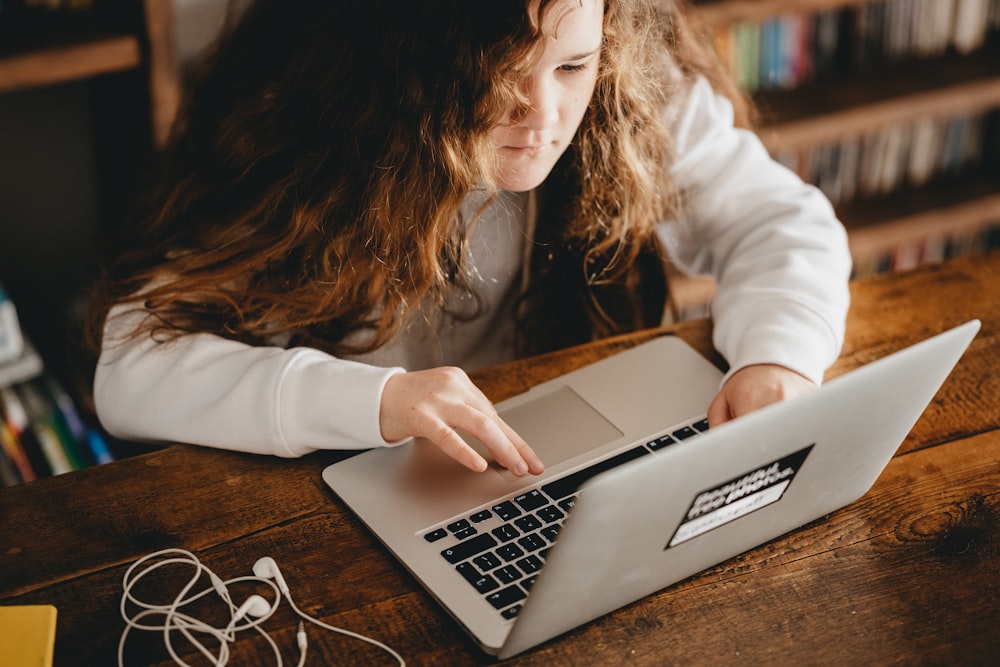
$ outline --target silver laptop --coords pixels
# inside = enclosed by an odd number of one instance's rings
[[[972,321],[830,381],[816,391],[766,408],[709,430],[703,414],[719,387],[722,373],[679,338],[666,335],[540,385],[497,406],[504,419],[532,445],[547,467],[539,477],[516,478],[494,464],[484,473],[472,473],[428,443],[417,441],[394,448],[370,450],[327,467],[322,478],[487,653],[507,658],[834,511],[861,497],[873,484],[979,329],[979,321]]]

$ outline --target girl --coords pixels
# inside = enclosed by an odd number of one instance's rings
[[[680,2],[653,0],[255,0],[219,41],[196,75],[160,173],[140,212],[138,229],[95,298],[94,324],[103,336],[94,389],[97,412],[107,430],[125,439],[184,442],[292,457],[319,449],[372,448],[422,436],[474,471],[488,465],[460,436],[464,432],[482,441],[496,461],[517,475],[542,472],[543,463],[468,378],[464,371],[660,322],[665,302],[664,261],[717,277],[713,342],[731,365],[718,396],[707,409],[712,425],[814,387],[840,351],[847,303],[848,256],[844,231],[823,196],[770,159],[754,135],[741,128],[747,108],[689,29]]]

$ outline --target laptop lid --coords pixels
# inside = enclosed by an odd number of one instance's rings
[[[581,489],[578,499],[499,656],[507,658],[843,507],[867,493],[978,331],[979,321],[972,321],[830,381],[815,392],[770,406],[713,429],[700,438],[667,447],[649,460],[632,462],[598,476]]]
[[[581,494],[564,531],[546,555],[546,563],[516,621],[501,618],[423,536],[471,512],[568,474],[575,475],[595,462],[623,459],[647,441],[702,412],[716,393],[721,373],[682,341],[668,335],[545,383],[497,406],[545,457],[546,440],[574,429],[552,429],[580,418],[581,402],[614,428],[586,441],[585,451],[556,447],[560,460],[549,465],[543,478],[517,479],[498,469],[473,474],[425,442],[371,450],[328,467],[322,477],[397,558],[404,564],[484,651],[508,657],[813,520],[856,499],[870,487],[975,334],[980,323],[972,322],[836,379],[808,395],[767,408],[598,476]],[[760,483],[760,488],[715,506],[733,484],[746,489]]]

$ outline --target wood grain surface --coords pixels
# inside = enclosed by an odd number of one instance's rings
[[[512,665],[826,664],[959,665],[1000,664],[1000,378],[1000,252],[960,259],[906,273],[881,276],[854,283],[846,344],[830,378],[969,319],[980,318],[984,327],[872,490],[860,500],[829,516],[619,610],[507,662]],[[175,446],[141,456],[0,491],[0,604],[55,604],[58,609],[56,665],[113,665],[124,624],[119,615],[123,573],[137,558],[167,547],[189,549],[224,578],[248,574],[258,557],[269,554],[277,561],[300,608],[330,623],[386,641],[414,665],[477,665],[494,661],[477,650],[456,625],[325,486],[319,476],[324,466],[351,453],[323,452],[292,461],[186,446]],[[490,397],[500,401],[534,384],[664,332],[650,330],[475,373],[475,379]],[[371,645],[310,627],[308,665],[390,665],[394,661]],[[146,632],[128,637],[126,665],[171,665],[159,636]],[[296,617],[286,605],[267,623],[288,664],[295,664]],[[248,634],[235,645],[231,665],[274,665],[275,659],[264,639]],[[687,322],[669,329],[721,364],[712,347],[709,321]],[[153,596],[177,584],[162,578],[149,583]],[[191,664],[208,664],[192,651],[184,654]]]

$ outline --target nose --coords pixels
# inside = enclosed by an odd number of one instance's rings
[[[526,96],[528,105],[517,125],[533,130],[538,131],[546,129],[557,123],[559,115],[558,96],[557,86],[552,82],[536,77],[527,84]]]

